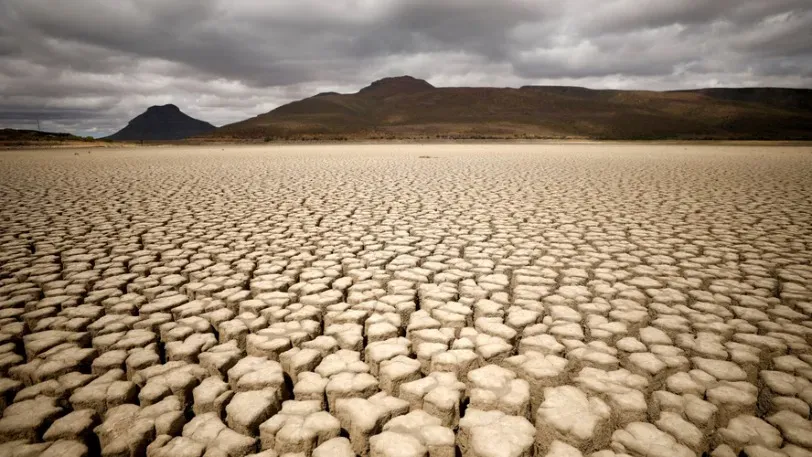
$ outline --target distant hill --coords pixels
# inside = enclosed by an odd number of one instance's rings
[[[67,140],[78,141],[83,140],[83,138],[67,133],[59,133],[34,130],[26,130],[5,128],[0,130],[0,141],[69,141]]]
[[[152,106],[143,113],[131,120],[125,128],[104,139],[119,141],[155,141],[178,140],[204,134],[213,131],[216,127],[206,122],[191,117],[182,112],[177,106],[170,104],[161,106]]]
[[[70,143],[91,143],[95,141],[92,137],[80,137],[67,133],[61,133],[47,132],[35,130],[25,130],[4,128],[6,129],[0,129],[0,147],[40,146],[63,145]]]
[[[528,86],[517,88],[463,87],[437,88],[425,81],[407,76],[379,80],[353,94],[325,93],[281,106],[267,113],[217,129],[203,136],[212,139],[302,139],[514,138],[667,139],[812,139],[812,90],[772,88],[710,89],[659,92],[651,91],[595,90],[580,87]]]

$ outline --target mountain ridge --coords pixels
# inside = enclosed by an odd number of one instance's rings
[[[812,140],[812,90],[785,88],[712,88],[690,90],[658,91],[595,89],[573,86],[523,86],[519,88],[472,87],[436,87],[424,80],[407,76],[380,79],[352,94],[323,93],[289,103],[255,117],[224,126],[201,137],[209,138],[254,139],[339,138],[350,139],[467,138],[571,138],[619,140],[630,139],[710,139],[732,140],[749,139]]]

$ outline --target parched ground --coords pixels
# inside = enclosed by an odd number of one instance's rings
[[[420,146],[382,145],[108,149],[88,151],[1,151],[0,157],[0,456],[200,456],[394,457],[691,456],[706,453],[715,456],[812,456],[812,152],[809,148],[569,144]]]

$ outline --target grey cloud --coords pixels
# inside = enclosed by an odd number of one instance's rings
[[[56,2],[49,0],[5,0],[0,3],[0,126],[31,127],[37,118],[49,118],[50,126],[99,135],[113,132],[151,104],[175,103],[188,113],[218,125],[254,116],[285,102],[329,90],[353,92],[376,78],[403,73],[425,78],[436,85],[472,85],[573,84],[600,87],[659,89],[749,85],[812,87],[812,7],[807,0],[573,0],[566,3],[554,0],[303,0],[295,2],[248,0],[79,0]]]
[[[700,0],[680,0],[676,1],[656,0],[585,0],[585,3],[590,3],[590,7],[581,9],[582,16],[579,20],[580,28],[585,31],[589,30],[593,33],[607,33],[649,28],[657,28],[677,24],[687,25],[708,24],[716,22],[728,22],[740,26],[751,25],[773,15],[791,11],[804,11],[809,9],[808,1],[804,0],[716,0],[712,1]]]
[[[758,28],[750,29],[742,35],[742,40],[732,46],[743,53],[751,52],[761,56],[767,56],[771,57],[776,55],[785,56],[809,56],[812,52],[812,10],[808,11],[792,11],[765,21]]]

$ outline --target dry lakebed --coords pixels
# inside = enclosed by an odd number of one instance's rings
[[[586,144],[432,144],[162,147],[0,151],[0,457],[111,457],[507,457],[812,456],[812,146]]]

